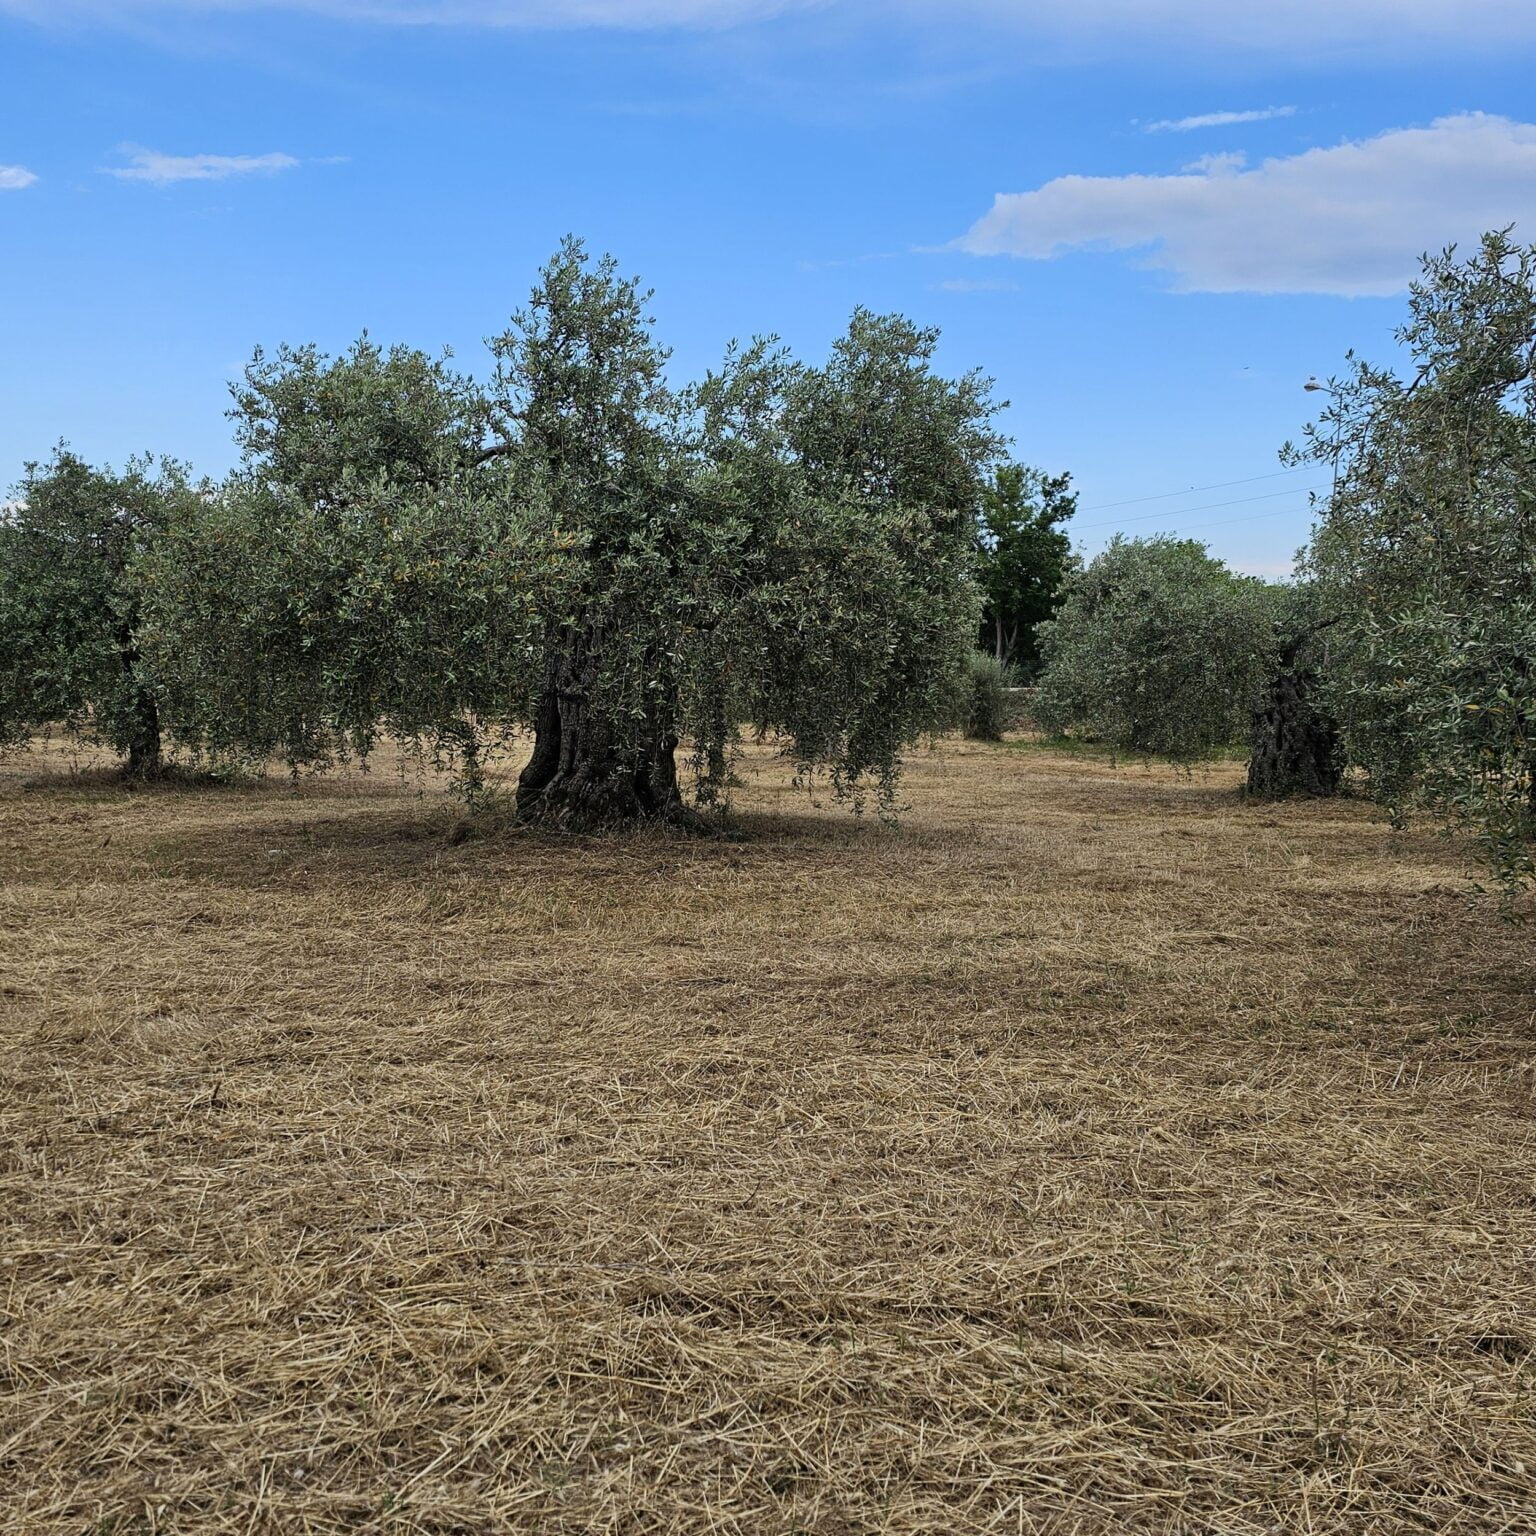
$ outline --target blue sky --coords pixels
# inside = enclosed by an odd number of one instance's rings
[[[174,454],[213,474],[230,466],[226,386],[257,343],[315,341],[334,351],[366,327],[377,339],[452,349],[472,369],[562,234],[574,230],[656,288],[654,310],[681,377],[711,365],[732,336],[777,332],[804,356],[819,356],[857,303],[941,326],[945,365],[994,375],[1019,457],[1077,478],[1080,547],[1095,549],[1113,532],[1189,531],[1243,569],[1279,574],[1306,533],[1308,472],[1282,474],[1275,449],[1308,419],[1307,376],[1336,370],[1348,348],[1386,356],[1417,252],[1510,220],[1536,240],[1536,5],[1529,0],[1077,0],[576,0],[0,0],[0,484],[63,437],[86,456],[117,463],[135,450]]]

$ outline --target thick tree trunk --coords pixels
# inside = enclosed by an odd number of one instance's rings
[[[163,770],[162,735],[157,702],[152,692],[141,684],[138,678],[139,657],[131,625],[123,624],[118,631],[118,659],[133,691],[125,774],[130,779],[156,778]]]
[[[141,779],[157,777],[163,770],[161,734],[157,705],[153,695],[144,690],[139,690],[135,699],[132,728],[125,771],[128,778]]]
[[[688,819],[679,791],[675,756],[678,738],[658,722],[642,728],[618,730],[590,705],[587,669],[577,660],[566,658],[550,666],[535,720],[536,741],[532,757],[519,779],[517,806],[522,818],[571,831],[595,830],[627,822]]]
[[[1266,697],[1253,716],[1252,748],[1247,781],[1248,792],[1258,798],[1275,799],[1297,794],[1330,796],[1339,792],[1342,776],[1339,761],[1339,741],[1336,723],[1312,704],[1315,676],[1311,670],[1286,664],[1268,686]]]

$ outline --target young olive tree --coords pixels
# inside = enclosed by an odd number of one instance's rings
[[[998,663],[1032,679],[1041,664],[1035,629],[1055,614],[1070,561],[1070,538],[1061,526],[1075,513],[1076,493],[1070,490],[1070,475],[1050,476],[1027,466],[1009,463],[999,467],[982,500],[978,541],[979,576],[985,600],[978,642],[981,649],[991,650]]]
[[[959,681],[955,707],[955,723],[967,739],[983,741],[1001,741],[1010,722],[1008,694],[1009,674],[1004,664],[988,651],[974,650],[968,658],[966,668]]]
[[[1122,750],[1196,761],[1245,737],[1256,693],[1271,669],[1275,647],[1275,592],[1260,581],[1232,573],[1197,541],[1160,537],[1132,540],[1117,539],[1067,581],[1060,612],[1040,630],[1044,666],[1034,706],[1035,717],[1048,730],[1105,741]]]
[[[1410,294],[1408,323],[1397,333],[1414,366],[1408,377],[1352,358],[1346,375],[1331,385],[1331,402],[1296,455],[1333,465],[1336,483],[1322,509],[1307,563],[1339,619],[1330,641],[1329,692],[1350,754],[1396,819],[1418,806],[1476,833],[1494,869],[1511,884],[1533,873],[1532,839],[1536,837],[1536,248],[1516,246],[1506,232],[1490,234],[1464,259],[1451,250],[1427,260]]]
[[[125,758],[125,773],[134,779],[155,776],[162,768],[162,721],[156,681],[144,655],[142,587],[136,563],[200,497],[179,465],[134,461],[120,474],[93,468],[62,446],[46,465],[31,464],[8,509],[0,517],[0,744],[16,744],[51,723],[106,744]]]

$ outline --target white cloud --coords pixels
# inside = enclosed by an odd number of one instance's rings
[[[175,156],[134,146],[122,146],[130,162],[127,166],[108,168],[107,173],[124,180],[144,182],[159,186],[190,180],[220,180],[236,176],[256,174],[269,175],[297,167],[300,162],[290,155],[279,153],[237,156],[210,154]]]
[[[1148,133],[1165,132],[1185,132],[1208,128],[1252,123],[1290,117],[1297,111],[1293,105],[1244,111],[1222,111],[1168,120],[1161,120],[1147,125],[1144,130]]]
[[[0,190],[23,190],[35,184],[39,179],[37,175],[25,167],[18,165],[0,165]]]
[[[1100,55],[1198,46],[1307,59],[1343,49],[1375,55],[1433,48],[1462,50],[1536,42],[1536,6],[1529,0],[1253,0],[1023,0],[0,0],[0,11],[39,21],[86,19],[122,22],[136,14],[286,9],[366,22],[527,27],[723,27],[818,9],[858,16],[880,27],[899,20],[997,28],[1055,50]]]
[[[1210,157],[1177,174],[1058,178],[1031,192],[998,195],[992,208],[956,245],[975,254],[1048,259],[1079,250],[1144,250],[1146,265],[1173,273],[1175,287],[1184,291],[1388,295],[1402,291],[1417,270],[1419,254],[1515,222],[1517,238],[1536,239],[1536,125],[1474,112],[1437,120],[1427,127],[1388,131],[1374,138],[1264,161],[1250,170],[1233,156]]]

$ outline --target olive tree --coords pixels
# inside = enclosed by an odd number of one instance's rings
[[[281,752],[297,763],[367,749],[379,732],[474,747],[482,727],[531,729],[534,749],[517,788],[524,817],[570,829],[691,814],[689,803],[718,800],[744,727],[777,734],[801,771],[826,770],[839,794],[893,805],[901,748],[942,718],[980,606],[972,568],[977,504],[1000,446],[985,380],[944,378],[933,369],[936,333],[860,311],[820,368],[799,364],[770,342],[731,350],[720,370],[685,390],[672,387],[638,286],[570,240],[546,266],[526,308],[491,343],[496,375],[481,390],[420,353],[360,346],[334,362],[306,348],[258,359],[235,398],[243,471],[184,517],[146,562],[154,655],[188,736],[213,751]]]
[[[1275,590],[1275,631],[1271,665],[1254,705],[1246,789],[1253,797],[1272,800],[1297,795],[1324,797],[1338,793],[1343,785],[1345,758],[1338,723],[1328,704],[1326,678],[1338,615],[1329,612],[1327,599],[1315,583],[1302,581]]]
[[[460,764],[466,789],[479,789],[484,716],[517,712],[519,667],[527,672],[527,645],[509,657],[504,648],[520,615],[521,589],[506,551],[524,511],[514,498],[489,494],[505,472],[492,430],[494,411],[479,389],[439,360],[405,347],[382,350],[364,338],[338,359],[304,347],[257,356],[234,391],[233,417],[244,464],[225,484],[179,511],[141,562],[148,642],[179,739],[201,753],[315,764],[370,750],[381,731],[449,755]]]
[[[1271,670],[1275,648],[1275,594],[1264,582],[1234,574],[1196,541],[1160,537],[1130,540],[1118,538],[1066,581],[1061,609],[1040,631],[1043,668],[1034,707],[1035,718],[1048,730],[1104,741],[1122,750],[1194,760],[1231,745],[1247,735],[1256,692]]]
[[[0,744],[15,744],[52,723],[104,743],[123,756],[129,777],[154,776],[162,767],[162,720],[155,679],[144,654],[142,589],[136,562],[175,518],[197,502],[198,495],[181,466],[134,461],[121,474],[94,468],[62,446],[46,464],[32,464],[0,521]]]
[[[706,801],[716,795],[742,724],[780,733],[801,770],[826,769],[837,792],[857,797],[871,784],[883,808],[893,804],[901,748],[942,717],[977,611],[970,553],[983,478],[999,448],[985,382],[974,375],[949,381],[931,368],[937,333],[860,311],[820,368],[797,364],[767,342],[731,352],[722,369],[679,397],[669,391],[638,287],[570,241],[548,266],[529,306],[494,344],[498,359],[497,406],[514,427],[527,481],[541,488],[542,547],[532,567],[552,572],[537,590],[543,671],[532,713],[535,747],[518,789],[523,814],[570,827],[681,811],[676,751],[684,736],[694,742],[693,787]]]
[[[1506,232],[1486,235],[1475,252],[1460,258],[1453,249],[1426,260],[1409,299],[1409,319],[1397,334],[1412,366],[1404,373],[1355,359],[1331,387],[1330,403],[1295,456],[1332,464],[1336,481],[1321,510],[1307,562],[1337,616],[1327,687],[1352,760],[1366,770],[1372,788],[1399,820],[1417,806],[1477,833],[1494,868],[1511,883],[1533,871],[1531,841],[1536,835],[1536,248],[1516,246]]]

